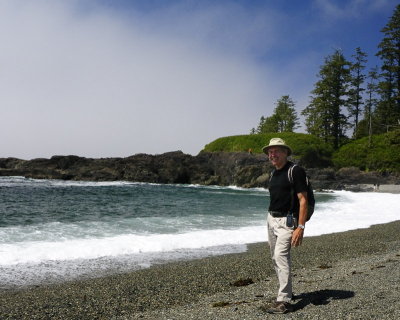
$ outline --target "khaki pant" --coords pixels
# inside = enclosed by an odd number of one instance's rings
[[[268,224],[268,243],[269,241],[271,255],[274,266],[279,282],[279,290],[278,292],[277,301],[281,301],[290,302],[292,298],[292,286],[291,263],[291,258],[290,254],[293,229],[286,226],[286,217],[280,218],[275,218],[268,214],[267,222]]]

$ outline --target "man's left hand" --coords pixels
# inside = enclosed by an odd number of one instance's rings
[[[300,246],[302,243],[303,236],[304,232],[304,230],[300,228],[297,228],[293,231],[291,245],[295,247]]]

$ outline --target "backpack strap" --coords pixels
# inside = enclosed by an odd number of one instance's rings
[[[270,174],[269,181],[270,183],[271,181],[271,180],[274,174],[276,169],[273,169]]]
[[[291,186],[291,203],[290,212],[293,213],[294,213],[295,201],[295,194],[294,185],[293,172],[293,168],[297,165],[295,164],[291,164],[288,170],[288,179]]]
[[[288,172],[288,179],[292,186],[294,185],[293,174],[293,168],[298,165],[294,164],[293,164],[289,167]]]

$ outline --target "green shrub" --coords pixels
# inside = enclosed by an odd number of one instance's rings
[[[293,158],[306,167],[325,167],[331,165],[331,156],[333,151],[331,147],[323,142],[322,140],[312,135],[299,133],[269,133],[267,134],[259,134],[243,135],[224,137],[215,140],[204,147],[203,151],[210,152],[247,152],[250,150],[254,153],[262,153],[262,147],[268,144],[271,138],[278,137],[282,138],[293,149]]]
[[[369,137],[365,137],[346,144],[333,154],[333,159],[334,166],[338,168],[354,166],[362,170],[384,171],[395,172],[400,172],[400,130],[396,130],[388,133],[372,136],[371,143],[371,147],[369,144]]]

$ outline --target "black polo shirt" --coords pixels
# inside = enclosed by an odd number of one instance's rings
[[[269,211],[276,211],[284,213],[288,213],[290,211],[292,204],[292,190],[291,185],[288,178],[288,169],[293,163],[288,161],[284,167],[278,170],[274,170],[272,176],[270,180],[268,188],[270,193],[270,200]],[[307,187],[306,174],[304,169],[296,165],[293,169],[292,173],[293,177],[294,185],[293,185],[295,193],[294,198],[294,208],[293,212],[298,216],[299,208],[299,203],[297,193],[303,192],[307,192]]]

